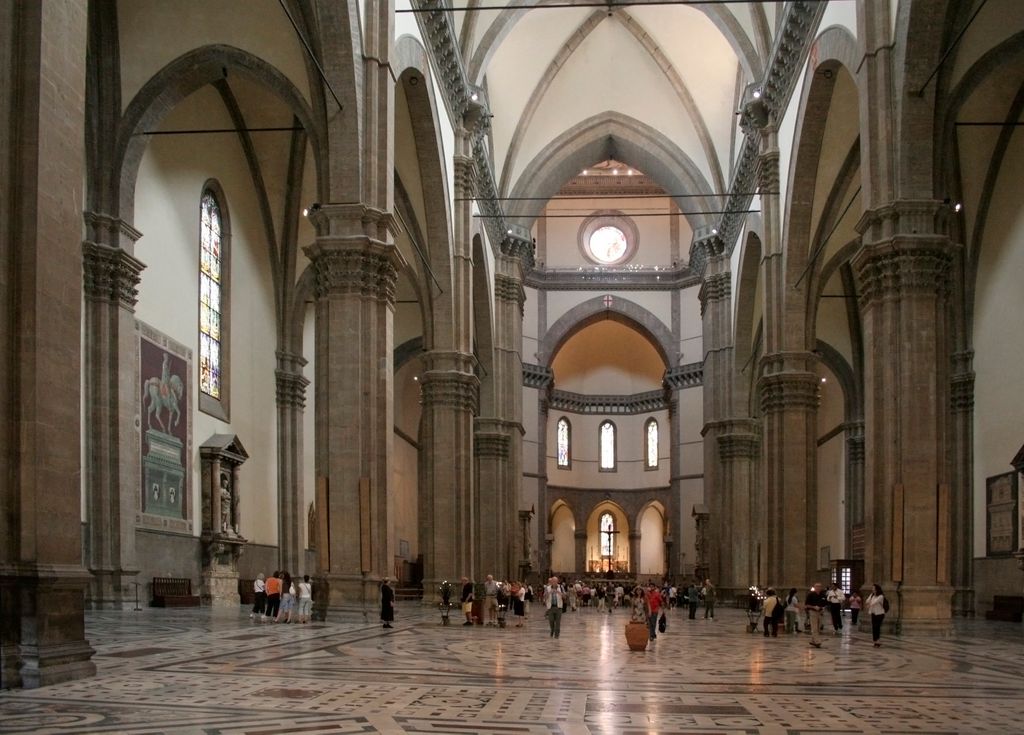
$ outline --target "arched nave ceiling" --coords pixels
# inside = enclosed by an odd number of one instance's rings
[[[736,152],[736,91],[761,77],[772,42],[776,20],[775,3],[752,3],[692,5],[633,5],[629,7],[546,7],[547,0],[524,0],[496,10],[496,3],[469,0],[458,5],[488,9],[452,13],[471,81],[485,90],[490,111],[493,160],[502,197],[520,189],[527,165],[552,141],[581,122],[609,112],[642,121],[677,146],[690,159],[713,192],[725,191]]]

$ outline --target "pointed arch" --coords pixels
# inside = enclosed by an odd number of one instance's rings
[[[556,193],[567,180],[596,161],[615,158],[644,172],[668,191],[675,193],[704,194],[698,197],[673,199],[694,230],[711,225],[712,217],[697,213],[716,209],[718,202],[709,183],[691,158],[665,135],[648,125],[626,115],[609,110],[579,123],[561,134],[542,149],[524,169],[512,187],[511,196],[513,200],[507,210],[507,217],[528,229],[545,205],[545,201]]]

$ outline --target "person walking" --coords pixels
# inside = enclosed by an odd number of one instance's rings
[[[861,597],[858,592],[854,590],[851,594],[849,600],[849,605],[851,613],[851,621],[853,626],[857,626],[863,602]]]
[[[885,616],[889,609],[890,605],[883,592],[881,587],[877,583],[873,585],[873,593],[866,599],[866,606],[871,618],[872,638],[874,647],[880,647],[880,632]]]
[[[716,590],[710,579],[705,579],[704,586],[702,589],[705,605],[704,619],[709,619],[714,620],[714,609],[717,595]]]
[[[312,596],[311,594],[312,588],[309,575],[304,575],[303,581],[298,584],[298,623],[308,623],[310,619]]]
[[[815,583],[806,596],[804,606],[809,616],[809,625],[812,638],[810,642],[811,646],[818,648],[822,645],[819,634],[821,625],[821,616],[822,610],[826,608],[828,603],[822,591],[822,587],[821,583]]]
[[[785,630],[787,634],[792,633],[800,634],[801,630],[799,619],[800,603],[796,588],[791,588],[786,598],[785,615]]]
[[[840,635],[843,627],[842,620],[842,608],[845,601],[845,597],[843,593],[839,588],[837,584],[833,583],[827,592],[826,598],[833,628],[833,635]]]
[[[565,602],[565,594],[562,590],[559,583],[558,577],[554,576],[548,580],[548,584],[544,589],[543,597],[550,628],[550,637],[558,639],[560,636],[560,623],[563,611],[563,607]]]
[[[462,583],[462,589],[460,601],[466,620],[463,624],[465,626],[473,626],[473,621],[472,610],[474,599],[474,589],[473,585],[467,577],[463,576],[461,579]]]
[[[395,594],[389,583],[390,579],[386,577],[382,580],[381,587],[381,613],[382,627],[386,629],[394,628],[391,623],[394,621],[394,604]]]
[[[646,595],[647,610],[648,616],[649,640],[654,641],[657,636],[657,629],[658,619],[663,602],[661,593],[654,583],[650,581]]]
[[[257,618],[262,621],[263,616],[266,606],[267,599],[265,578],[263,573],[259,573],[257,577],[254,581],[253,590],[254,588],[254,605],[249,617],[250,619]]]

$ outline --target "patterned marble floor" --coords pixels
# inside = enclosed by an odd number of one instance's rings
[[[873,649],[869,635],[846,629],[841,637],[826,637],[822,649],[809,648],[806,634],[769,639],[747,633],[745,612],[721,609],[717,621],[689,620],[678,610],[671,614],[668,630],[645,652],[629,652],[624,641],[625,610],[604,616],[591,609],[564,616],[561,638],[552,640],[539,616],[521,628],[441,626],[437,615],[410,604],[399,608],[395,629],[387,630],[355,613],[336,617],[324,625],[253,625],[245,611],[220,613],[197,609],[91,613],[86,625],[99,673],[95,678],[29,691],[0,691],[0,733],[180,733],[272,735],[276,733],[584,734],[717,733],[1007,733],[1024,731],[1024,639],[1021,625],[960,620],[954,638],[891,638]]]

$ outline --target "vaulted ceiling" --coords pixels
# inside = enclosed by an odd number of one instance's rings
[[[659,178],[650,161],[628,160],[629,143],[615,139],[629,137],[634,148],[656,149],[655,157],[676,159],[690,172],[685,182],[658,181],[670,192],[681,185],[708,193],[725,192],[738,149],[736,108],[741,89],[761,78],[772,44],[780,3],[659,4],[620,2],[594,7],[592,0],[527,0],[506,5],[492,0],[455,0],[453,17],[471,82],[484,89],[493,118],[491,127],[493,164],[502,196],[523,190],[524,176],[536,178],[539,163],[566,156],[590,143],[583,166],[614,156]],[[604,139],[597,147],[588,137]]]

